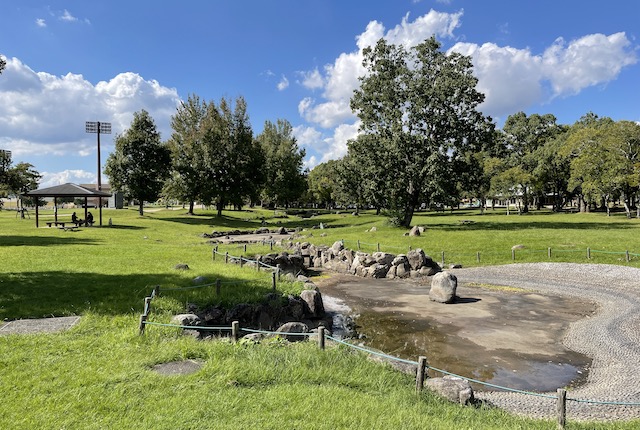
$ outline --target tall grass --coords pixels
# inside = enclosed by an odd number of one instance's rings
[[[229,304],[260,299],[271,288],[269,274],[211,259],[211,246],[200,234],[213,230],[257,228],[264,216],[271,226],[310,227],[322,222],[326,230],[305,230],[306,240],[330,243],[340,239],[428,249],[475,249],[470,246],[487,241],[493,248],[522,243],[532,248],[550,240],[557,244],[581,239],[595,248],[630,246],[638,222],[585,215],[574,216],[506,217],[463,214],[478,221],[469,228],[459,226],[458,215],[419,216],[416,221],[428,228],[421,238],[402,237],[403,230],[387,226],[383,219],[370,214],[359,216],[328,214],[309,219],[277,218],[269,211],[228,212],[221,220],[205,210],[192,217],[178,211],[149,212],[141,218],[135,210],[104,211],[104,219],[112,218],[113,227],[81,228],[77,233],[53,228],[35,228],[34,220],[16,220],[14,212],[0,211],[0,318],[9,319],[82,314],[81,323],[64,333],[0,336],[0,429],[231,429],[254,428],[275,429],[398,428],[415,429],[540,429],[552,427],[552,423],[514,417],[498,410],[465,408],[449,404],[428,393],[414,395],[412,378],[375,363],[344,347],[332,347],[322,351],[308,341],[289,346],[275,340],[261,344],[195,341],[170,328],[149,326],[144,336],[137,335],[137,317],[142,312],[143,299],[156,284],[165,289],[191,287],[194,276],[225,280],[220,298],[210,288],[165,292],[153,317],[166,320],[189,301]],[[190,375],[163,376],[151,370],[155,364],[184,359],[198,360],[203,368]],[[612,424],[572,424],[570,428],[635,429],[639,422]],[[282,281],[277,286],[282,294],[296,293],[300,286]],[[174,270],[177,263],[189,264],[189,271]],[[379,231],[365,234],[374,224]],[[515,224],[500,229],[502,221]],[[575,227],[587,223],[589,230]]]

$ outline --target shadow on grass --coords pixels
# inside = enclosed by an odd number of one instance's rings
[[[101,241],[79,237],[74,232],[69,232],[69,235],[64,237],[54,236],[0,236],[0,246],[44,246],[67,245],[77,245],[81,244],[88,245],[97,245],[101,243]]]
[[[215,297],[215,286],[193,289],[190,281],[183,276],[168,274],[141,274],[111,275],[91,273],[73,273],[57,271],[27,272],[12,274],[0,274],[0,319],[17,319],[80,315],[88,311],[102,315],[118,315],[143,312],[144,297],[149,296],[156,285],[160,285],[161,295],[174,298],[180,303],[215,304],[231,305],[242,302],[258,302],[270,291],[270,279],[251,281],[220,278],[222,285],[220,297]],[[215,274],[209,277],[215,282]],[[171,290],[178,288],[182,290]]]
[[[111,226],[101,226],[101,228],[115,229],[118,230],[141,230],[148,229],[148,227],[135,226],[127,225],[117,225],[115,224]]]

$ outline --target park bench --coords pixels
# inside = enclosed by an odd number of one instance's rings
[[[48,227],[52,227],[54,224],[57,227],[64,228],[66,223],[64,222],[55,222],[51,221],[53,222],[46,222],[46,223]]]
[[[460,224],[464,225],[468,225],[473,224],[476,222],[472,220],[459,220]]]

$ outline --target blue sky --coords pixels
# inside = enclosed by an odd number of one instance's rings
[[[308,167],[345,154],[347,140],[356,136],[358,123],[347,107],[361,71],[362,48],[384,37],[394,44],[415,45],[435,33],[445,49],[471,55],[480,90],[487,95],[481,110],[501,125],[509,115],[518,112],[555,114],[561,124],[572,124],[589,110],[601,116],[640,121],[640,23],[640,1],[597,2],[592,0],[535,1],[417,0],[378,1],[226,0],[157,1],[137,0],[69,1],[3,0],[0,4],[0,53],[7,61],[7,68],[0,78],[0,148],[12,150],[14,162],[30,162],[43,174],[42,187],[68,182],[88,183],[96,180],[96,135],[85,134],[84,121],[112,122],[114,135],[129,126],[134,112],[144,108],[152,114],[164,140],[170,136],[170,120],[178,103],[192,93],[210,101],[244,96],[255,135],[259,134],[266,120],[286,119],[294,126],[299,145],[306,149]],[[104,135],[101,141],[102,165],[113,149],[113,135]]]

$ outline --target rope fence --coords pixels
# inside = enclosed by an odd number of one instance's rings
[[[454,258],[464,258],[468,260],[475,260],[478,264],[482,262],[482,257],[497,257],[498,260],[503,260],[507,261],[510,257],[511,262],[516,262],[520,256],[526,255],[539,254],[546,255],[547,260],[552,260],[556,254],[576,253],[581,254],[589,261],[593,258],[594,254],[609,255],[613,256],[617,255],[623,257],[625,262],[629,263],[634,259],[640,258],[640,253],[633,253],[628,250],[622,251],[616,251],[598,250],[588,247],[585,249],[566,249],[549,247],[545,249],[512,248],[508,251],[477,251],[473,252],[457,251],[453,250],[436,252],[429,254],[433,256],[437,255],[443,266],[448,262],[454,262]],[[403,247],[386,245],[379,243],[366,243],[359,240],[353,241],[345,241],[343,238],[341,241],[345,247],[349,244],[354,249],[358,251],[367,250],[371,252],[381,252],[384,250],[398,250],[407,252],[412,250],[412,246]]]
[[[416,366],[416,392],[421,392],[424,386],[424,382],[428,377],[427,370],[462,379],[466,381],[494,389],[536,397],[556,400],[557,421],[559,428],[565,428],[566,422],[566,401],[599,405],[624,406],[640,406],[640,402],[629,402],[603,401],[587,399],[580,399],[567,397],[567,392],[563,389],[557,389],[557,395],[522,390],[494,384],[456,374],[428,365],[426,357],[420,356],[417,362],[397,357],[377,351],[336,338],[326,333],[325,326],[320,326],[317,333],[319,349],[325,350],[325,340],[330,340],[337,344],[375,356],[405,364]],[[229,332],[233,341],[238,342],[241,332],[265,334],[271,336],[295,336],[306,337],[317,336],[314,332],[301,333],[293,332],[278,332],[241,327],[239,321],[233,321],[231,326],[198,326],[171,324],[148,321],[152,299],[159,294],[159,290],[156,286],[151,295],[144,298],[144,312],[140,317],[139,334],[144,335],[146,326],[170,327],[178,329]]]

